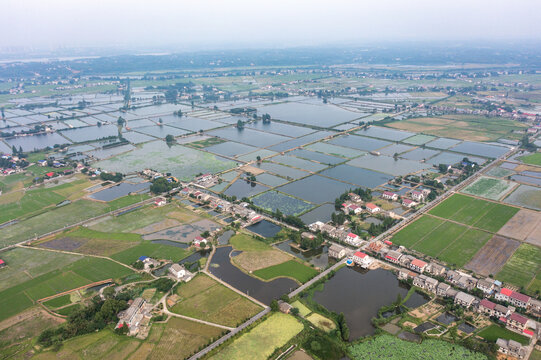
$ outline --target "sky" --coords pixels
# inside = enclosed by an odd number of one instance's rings
[[[392,41],[509,40],[541,40],[541,0],[325,0],[274,0],[270,1],[250,0],[0,0],[0,48],[17,47],[47,49],[77,47],[118,47],[125,46],[138,48],[188,50],[263,47],[283,47],[351,44],[360,45],[367,42]]]

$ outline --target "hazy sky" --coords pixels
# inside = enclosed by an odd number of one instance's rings
[[[541,0],[325,0],[275,0],[269,1],[247,0],[7,0],[0,0],[0,47],[17,46],[47,48],[81,46],[173,46],[182,49],[258,46],[287,46],[352,43],[362,45],[365,41],[394,40],[477,40],[541,39]]]

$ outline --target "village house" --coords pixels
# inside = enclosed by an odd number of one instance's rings
[[[455,297],[454,302],[454,303],[465,307],[468,308],[473,304],[476,298],[473,296],[469,294],[462,292],[458,292]]]
[[[362,212],[362,208],[359,206],[355,204],[349,203],[343,203],[342,205],[342,209],[345,214],[349,214],[351,213],[358,214]]]
[[[487,299],[482,299],[479,304],[478,307],[478,312],[491,316],[494,316],[494,312],[496,305],[496,304],[491,301]]]
[[[288,303],[281,300],[278,300],[278,303],[279,309],[282,313],[289,314],[293,308],[293,306]]]
[[[365,205],[367,210],[368,211],[373,214],[381,211],[381,208],[380,208],[376,205],[372,203],[368,203]]]
[[[413,285],[434,293],[437,293],[437,287],[439,282],[435,279],[426,276],[421,274],[413,279]]]
[[[393,201],[397,201],[398,199],[398,194],[392,192],[386,191],[384,191],[381,196],[384,199]]]
[[[385,259],[390,262],[397,264],[402,256],[402,253],[399,252],[394,250],[389,250],[385,256]]]
[[[324,223],[320,221],[315,221],[317,222],[312,223],[308,226],[309,230],[313,232],[322,231],[323,226],[325,225]]]
[[[197,182],[206,182],[212,180],[213,176],[212,174],[208,173],[206,173],[196,178]]]
[[[499,318],[508,316],[512,313],[511,309],[507,307],[500,304],[496,304],[496,305],[494,308],[494,316]]]
[[[468,291],[472,291],[476,286],[477,282],[477,279],[467,275],[463,275],[456,281],[456,285],[462,289],[464,289]]]
[[[494,283],[491,279],[480,279],[482,280],[478,280],[476,287],[486,294],[490,294],[493,292],[495,284]]]
[[[540,315],[541,317],[541,301],[535,299],[531,299],[528,305],[528,311],[539,317]],[[1,262],[0,265],[1,267]]]
[[[446,280],[454,284],[456,284],[458,280],[461,276],[459,273],[453,270],[449,270],[446,274]]]
[[[432,262],[430,262],[425,271],[430,274],[436,276],[442,276],[445,274],[446,268],[442,265]]]
[[[500,318],[500,321],[501,320],[507,324],[507,326],[513,329],[521,331],[525,330],[528,322],[528,318],[525,317],[515,312],[514,312],[507,318]]]
[[[411,196],[413,200],[419,202],[423,202],[425,200],[425,196],[422,192],[414,190],[414,191],[411,192]]]
[[[163,197],[159,197],[157,198],[156,198],[154,202],[155,206],[159,206],[158,207],[166,205],[166,199]]]
[[[372,258],[371,258],[365,253],[358,251],[352,257],[354,262],[363,268],[367,268],[372,264],[373,260]]]
[[[400,280],[408,280],[408,271],[403,269],[400,269],[398,272],[397,278]]]
[[[447,293],[450,288],[451,290],[451,286],[448,284],[441,282],[437,285],[436,295],[443,297],[448,295],[447,294]]]
[[[347,234],[347,236],[344,241],[349,244],[356,246],[357,245],[361,242],[361,240],[359,236],[351,232]]]
[[[362,202],[362,200],[360,196],[354,193],[349,193],[348,195],[350,200],[354,202]]]
[[[4,260],[2,259],[0,259],[0,268],[2,268],[6,266],[6,264]]]
[[[420,273],[423,273],[428,264],[425,262],[421,260],[417,259],[413,259],[410,264],[409,266],[411,269]]]
[[[520,359],[524,359],[527,353],[527,348],[523,346],[517,341],[498,338],[496,344],[498,347],[498,351],[506,355]]]
[[[528,305],[531,299],[532,298],[528,296],[514,291],[509,295],[509,302],[515,306],[522,308],[527,308]]]
[[[416,258],[410,255],[404,255],[404,254],[400,257],[399,261],[400,265],[404,267],[408,267],[409,268],[412,261]]]
[[[194,274],[189,271],[182,265],[175,263],[169,269],[169,273],[177,280],[188,282],[189,281],[193,278]]]
[[[343,258],[346,254],[346,249],[342,246],[337,244],[333,244],[329,247],[328,252],[328,256],[334,258],[339,259]]]
[[[414,201],[410,199],[404,198],[403,197],[402,204],[403,206],[409,208],[413,207],[417,205],[417,202]]]
[[[144,270],[148,272],[157,267],[160,265],[160,262],[147,256],[141,256],[138,260],[142,262],[144,265]]]
[[[445,296],[454,299],[459,292],[459,291],[451,287],[446,291],[446,292]]]
[[[196,236],[193,241],[193,245],[197,247],[206,247],[207,241],[206,239],[200,236]]]
[[[148,307],[144,299],[140,297],[134,299],[129,308],[118,313],[119,320],[115,328],[121,328],[124,326],[128,326],[128,335],[131,336],[137,335],[139,331],[139,327],[141,323],[145,318],[150,319],[150,312]]]

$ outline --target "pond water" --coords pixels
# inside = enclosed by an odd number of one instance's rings
[[[217,241],[219,245],[224,245],[228,244],[230,239],[235,233],[233,230],[227,230],[217,238]]]
[[[293,240],[288,240],[275,245],[273,245],[280,249],[314,265],[316,267],[321,269],[325,269],[329,264],[328,250],[328,246],[324,245],[318,249],[306,251],[303,252],[296,248],[291,246],[290,244],[293,243]]]
[[[264,174],[257,175],[257,181],[266,185],[268,185],[272,187],[282,185],[288,182],[286,179],[273,175],[266,173],[262,173]]]
[[[438,154],[440,152],[436,150],[418,148],[414,150],[401,155],[400,157],[404,159],[419,161],[424,159],[428,159]]]
[[[122,197],[127,195],[130,193],[139,192],[146,189],[150,188],[150,183],[146,182],[144,183],[133,184],[129,183],[122,183],[89,195],[89,197],[94,199],[108,202]]]
[[[132,131],[128,131],[130,132],[123,132],[122,135],[125,139],[132,143],[137,144],[147,142],[153,140],[155,140],[155,138],[148,135],[143,134]]]
[[[322,171],[321,174],[327,176],[363,187],[372,188],[384,184],[393,177],[389,175],[374,171],[344,164]]]
[[[262,281],[250,276],[243,272],[235,266],[231,264],[229,257],[232,247],[229,246],[217,248],[212,258],[209,270],[212,274],[239,290],[268,305],[275,299],[279,298],[283,294],[288,293],[298,287],[297,283],[291,279],[281,278],[266,282]]]
[[[188,116],[183,116],[182,118],[174,117],[174,119],[167,119],[169,120],[164,119],[164,123],[168,125],[173,127],[177,127],[183,129],[193,132],[197,132],[201,130],[207,130],[224,126],[224,124],[217,122],[200,118],[196,118]]]
[[[372,151],[386,146],[392,144],[387,141],[361,136],[351,135],[346,135],[330,140],[329,143],[341,146],[349,147],[355,149],[366,151]]]
[[[427,146],[438,149],[447,149],[461,142],[461,140],[452,139],[448,138],[439,138],[437,139],[432,141],[426,144],[426,146]]]
[[[315,130],[310,128],[297,126],[281,123],[276,122],[272,122],[264,124],[263,121],[258,121],[254,123],[247,124],[247,127],[271,133],[292,137],[300,137],[315,132]]]
[[[317,152],[303,149],[297,149],[287,153],[290,155],[309,160],[317,161],[323,164],[327,164],[332,165],[340,163],[345,161],[345,159],[338,157]]]
[[[377,156],[369,154],[349,161],[348,164],[359,167],[374,170],[395,176],[400,175],[404,175],[416,172],[425,169],[429,168],[433,165],[412,160],[400,159],[395,160],[393,157],[385,156]]]
[[[61,133],[62,135],[75,142],[83,142],[95,140],[106,137],[118,135],[118,129],[116,125],[106,125],[108,124],[100,126],[89,126],[82,128],[70,129],[62,130]]]
[[[347,158],[351,158],[359,156],[366,153],[365,152],[358,150],[336,145],[325,142],[320,142],[309,145],[305,148],[319,152],[336,156],[339,156]]]
[[[360,135],[379,138],[387,140],[395,141],[399,141],[415,135],[414,133],[386,128],[374,126],[355,132]]]
[[[141,127],[134,130],[147,135],[153,136],[164,139],[168,135],[178,136],[188,134],[188,131],[173,127],[166,125],[150,125],[152,126]]]
[[[410,150],[414,149],[414,147],[402,144],[393,144],[391,145],[386,147],[379,150],[379,151],[382,155],[393,156],[395,155],[393,154],[400,154]]]
[[[510,148],[502,146],[487,144],[465,141],[462,143],[457,145],[452,148],[453,151],[485,157],[492,158],[497,158],[508,152]]]
[[[446,313],[443,313],[435,319],[440,323],[446,325],[448,325],[452,323],[457,320],[457,317],[456,317],[452,314],[448,312],[444,312]]]
[[[473,333],[476,329],[476,327],[468,323],[464,322],[458,326],[458,329],[468,334],[469,334]]]
[[[281,152],[301,146],[319,140],[323,139],[335,133],[324,131],[319,131],[314,133],[301,137],[280,143],[269,148],[269,149],[277,152]]]
[[[246,229],[266,238],[273,237],[280,232],[281,228],[280,226],[273,223],[267,220],[263,219],[255,224],[246,227]]]
[[[208,134],[229,140],[262,148],[270,146],[291,139],[281,135],[273,134],[247,128],[241,130],[234,127],[225,128],[211,131]]]
[[[221,155],[232,157],[236,157],[236,156],[252,152],[258,149],[252,146],[233,142],[226,142],[219,144],[210,146],[204,149],[207,151]]]
[[[270,172],[280,176],[294,179],[298,179],[306,176],[310,174],[308,172],[296,169],[286,166],[274,163],[267,162],[263,162],[255,165],[259,168]]]
[[[400,284],[395,275],[390,271],[379,269],[369,271],[356,269],[348,267],[344,267],[337,271],[334,277],[325,283],[323,291],[315,291],[313,297],[314,301],[337,313],[343,312],[350,330],[350,339],[354,340],[360,337],[374,334],[375,329],[371,323],[371,319],[376,315],[381,307],[389,305],[396,300],[398,293],[404,298],[408,292],[407,288]],[[426,302],[419,294],[413,292],[412,296],[419,305]]]
[[[255,206],[271,211],[279,210],[285,215],[297,215],[310,209],[314,206],[304,201],[284,194],[276,191],[269,191],[256,196],[252,200]]]
[[[235,196],[239,199],[242,199],[244,197],[250,197],[258,194],[267,190],[268,190],[268,187],[258,184],[254,182],[250,182],[242,179],[238,179],[233,183],[225,190],[224,194],[230,196]]]
[[[325,223],[331,220],[331,216],[333,212],[336,212],[334,204],[330,204],[326,203],[300,216],[300,218],[304,223],[308,225],[312,223],[317,221],[321,221]]]
[[[64,144],[70,144],[71,142],[59,134],[57,133],[51,133],[47,134],[38,134],[30,136],[19,137],[13,138],[8,138],[4,140],[10,148],[14,146],[18,149],[22,146],[23,151],[27,152],[35,150],[43,149],[47,147],[53,147],[57,144],[61,145]],[[11,150],[8,152],[11,153]]]
[[[512,174],[511,179],[516,181],[533,185],[541,186],[541,178],[532,177],[528,176],[520,175],[513,175]]]
[[[469,155],[458,154],[444,151],[439,154],[426,161],[426,163],[436,165],[442,164],[453,165],[458,163],[462,161],[466,157],[471,161],[475,162],[479,164],[483,164],[487,160],[483,158],[468,156]]]
[[[537,210],[541,210],[541,188],[528,185],[519,185],[512,193],[502,201],[506,203],[525,207]]]
[[[356,186],[318,175],[313,175],[303,179],[287,184],[278,188],[277,190],[311,202],[317,204],[328,202],[334,202],[336,198],[347,190],[355,188]]]
[[[323,127],[332,127],[342,123],[351,121],[360,117],[360,114],[345,110],[333,105],[325,104],[320,104],[316,105],[312,104],[288,102],[280,104],[266,106],[261,109],[261,113],[269,113],[272,118],[298,123]]]

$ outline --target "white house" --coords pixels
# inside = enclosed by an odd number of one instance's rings
[[[353,261],[357,264],[363,268],[367,268],[368,267],[372,264],[373,260],[372,258],[371,258],[365,253],[358,251],[353,255]]]
[[[376,205],[372,203],[367,203],[366,205],[366,209],[371,213],[376,213],[382,210]]]
[[[416,191],[415,190],[411,192],[411,196],[414,201],[421,202],[425,200],[425,196],[422,192]]]
[[[206,246],[207,240],[204,238],[200,236],[196,236],[194,240],[193,241],[194,246],[198,247],[205,246]]]
[[[182,280],[186,282],[192,279],[194,275],[190,272],[183,266],[175,263],[169,269],[169,273],[178,280]]]
[[[388,191],[384,191],[381,197],[384,199],[394,201],[398,200],[398,194]]]
[[[346,243],[353,245],[357,245],[361,240],[359,236],[355,234],[350,232],[346,237],[345,240]]]
[[[163,197],[158,197],[154,202],[157,207],[158,205],[158,207],[166,205],[166,199]]]

